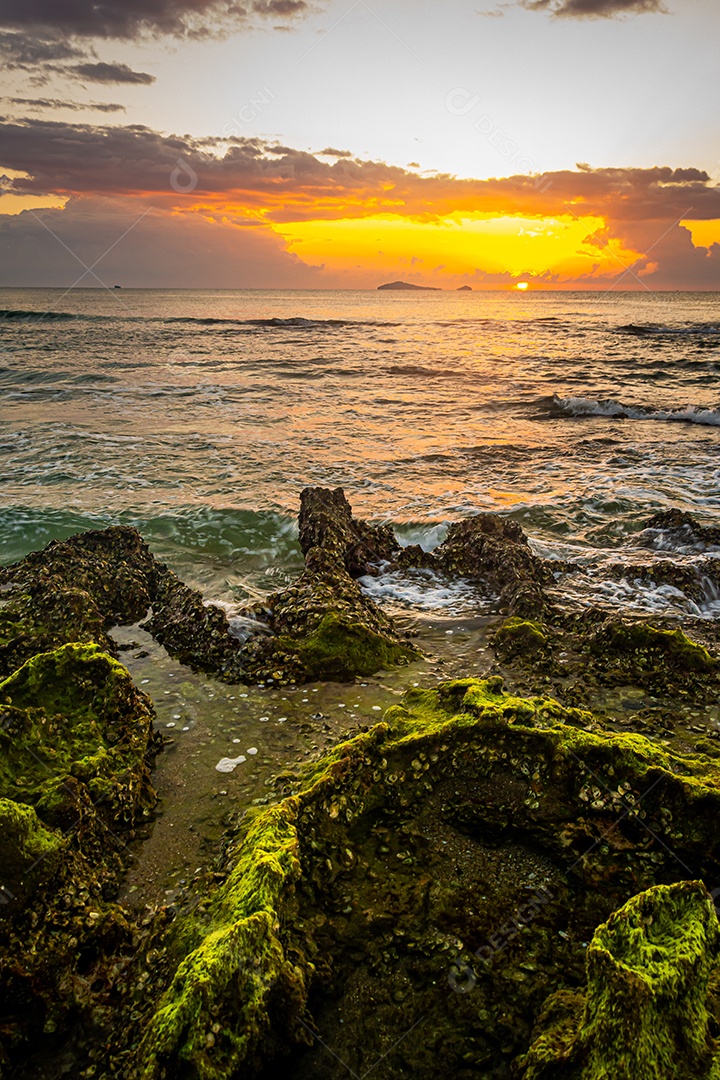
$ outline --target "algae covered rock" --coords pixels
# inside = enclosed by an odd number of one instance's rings
[[[540,625],[533,621],[512,617],[504,622],[497,630],[493,638],[493,646],[504,655],[510,657],[520,654],[527,656],[532,656],[544,651],[547,645],[547,637]]]
[[[267,622],[273,637],[254,637],[243,650],[243,663],[253,677],[281,679],[300,682],[322,678],[351,680],[357,675],[369,675],[385,667],[406,663],[419,655],[412,643],[398,632],[392,620],[362,591],[357,579],[364,574],[378,572],[380,565],[400,552],[400,547],[389,527],[375,527],[356,519],[342,489],[307,488],[301,493],[300,540],[306,567],[296,582],[246,613]]]
[[[380,1080],[399,1075],[434,1078],[439,1060],[456,1075],[510,1076],[512,1061],[524,1052],[549,991],[565,991],[564,1030],[572,1032],[585,980],[586,945],[598,925],[629,898],[659,881],[671,884],[691,865],[712,881],[720,871],[720,842],[715,825],[720,807],[720,767],[704,758],[674,755],[639,736],[599,734],[583,730],[593,718],[544,698],[518,699],[504,693],[499,679],[442,683],[435,691],[412,691],[375,727],[344,744],[306,771],[293,795],[246,818],[228,851],[227,876],[203,915],[178,918],[167,949],[174,959],[165,995],[148,1016],[132,1074],[150,1080],[182,1074],[205,1080],[265,1076],[270,1068],[296,1080],[339,1076],[338,1058],[359,1075],[372,1068]]]
[[[126,669],[96,646],[69,644],[53,652],[36,655],[0,685],[0,796],[35,806],[44,820],[64,824],[63,813],[66,802],[80,799],[84,792],[113,823],[132,823],[141,807],[153,801],[147,760],[152,744],[152,708],[148,699],[136,690]]]
[[[0,677],[9,675],[36,653],[48,651],[69,642],[95,643],[112,653],[113,646],[105,631],[115,623],[133,623],[143,617],[150,605],[154,579],[154,559],[136,529],[114,526],[105,530],[92,530],[63,541],[54,541],[41,551],[31,553],[18,564],[0,569],[0,582],[5,588],[4,603],[0,615]]]
[[[16,1061],[32,1039],[62,1030],[69,1017],[83,1011],[94,968],[121,942],[132,938],[123,913],[105,898],[117,885],[127,863],[127,841],[134,835],[135,823],[148,815],[156,799],[148,773],[157,744],[152,727],[153,712],[149,699],[135,688],[126,669],[96,645],[68,644],[52,652],[36,655],[0,685],[0,1063]]]
[[[709,980],[720,953],[720,930],[712,900],[701,882],[685,881],[671,886],[657,885],[631,899],[596,930],[587,952],[587,989],[585,995],[576,995],[572,1002],[562,993],[550,999],[538,1023],[538,1034],[528,1054],[517,1065],[522,1080],[548,1080],[561,1075],[569,1080],[615,1080],[618,1076],[640,1080],[701,1080],[715,1076],[720,1060],[717,1043],[710,1031],[717,1028],[708,1005]]]
[[[717,668],[717,663],[703,646],[689,639],[681,629],[659,629],[647,623],[623,621],[610,623],[596,633],[590,643],[590,649],[607,663],[620,662],[630,665],[650,666],[660,660],[678,672],[709,672]]]

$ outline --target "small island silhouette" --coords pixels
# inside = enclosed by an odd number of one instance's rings
[[[378,291],[385,290],[407,290],[414,291],[418,290],[427,291],[443,291],[436,287],[418,285],[401,281],[395,281],[389,283],[383,284],[378,287]]]

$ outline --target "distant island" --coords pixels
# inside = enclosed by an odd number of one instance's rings
[[[467,285],[463,285],[463,286],[458,287],[457,291],[473,291],[471,286]]]
[[[378,287],[378,291],[387,290],[405,290],[414,291],[418,290],[427,291],[443,291],[436,287],[417,285],[401,281],[394,281],[394,282],[383,284]]]

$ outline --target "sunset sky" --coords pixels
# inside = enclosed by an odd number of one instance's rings
[[[372,288],[394,278],[448,288],[467,284],[479,288],[720,289],[720,6],[716,0],[459,0],[445,5],[419,0],[219,0],[137,0],[107,4],[90,0],[0,0],[0,285],[237,288]]]

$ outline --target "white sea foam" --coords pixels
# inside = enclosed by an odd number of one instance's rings
[[[243,763],[247,760],[244,755],[240,755],[236,758],[223,757],[215,766],[216,771],[223,773],[230,773],[234,771],[237,766]]]
[[[639,534],[638,540],[645,547],[658,552],[685,555],[707,554],[720,557],[720,546],[707,543],[694,534],[689,526],[685,525],[677,529],[648,528]]]
[[[477,615],[491,608],[494,598],[482,595],[474,584],[463,578],[449,579],[429,569],[409,569],[411,570],[385,572],[375,577],[369,575],[358,579],[364,593],[379,604],[426,612],[451,613],[455,615]]]
[[[651,576],[641,578],[628,576],[617,579],[604,576],[602,567],[593,570],[587,569],[573,573],[559,575],[556,587],[551,591],[561,603],[571,602],[582,607],[596,607],[635,614],[689,616],[706,619],[720,619],[720,593],[714,581],[705,575],[698,576],[703,597],[697,601],[673,585],[653,581]]]
[[[705,409],[690,405],[677,409],[662,409],[640,405],[627,405],[612,399],[597,399],[582,397],[573,397],[561,398],[554,394],[552,401],[552,410],[573,417],[599,417],[624,419],[683,422],[709,426],[720,426],[720,409]]]

